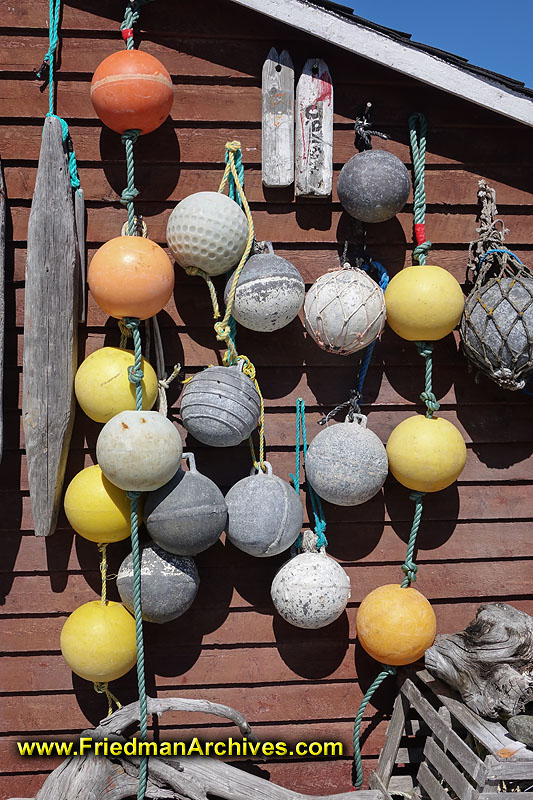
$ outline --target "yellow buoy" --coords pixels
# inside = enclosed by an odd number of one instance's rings
[[[117,487],[106,478],[97,464],[84,469],[75,476],[70,483],[65,494],[64,504],[66,516],[72,528],[83,537],[97,543],[109,543],[121,541],[130,535],[130,502],[125,491]]]
[[[459,282],[446,270],[438,266],[416,265],[404,268],[392,278],[385,291],[387,322],[398,335],[409,341],[432,341],[441,339],[451,332],[460,321],[464,305],[464,297]]]
[[[75,391],[78,402],[84,412],[95,422],[107,423],[114,415],[126,410],[135,410],[136,406],[135,386],[129,379],[127,368],[134,365],[134,355],[132,351],[114,347],[104,347],[90,354],[80,365],[75,378]],[[157,376],[149,362],[142,358],[142,369],[144,376],[142,381],[143,399],[143,410],[149,410],[154,405],[158,390]]]
[[[440,417],[428,418],[422,415],[415,415],[403,421],[392,431],[386,446],[390,471],[398,481],[409,489],[424,492],[433,492],[441,490],[452,484],[462,472],[466,461],[466,448],[465,443],[458,429],[450,422]]]
[[[380,662],[389,665],[403,665],[412,663],[419,659],[432,644],[436,633],[436,620],[434,612],[428,600],[419,592],[412,587],[402,588],[397,584],[390,584],[379,587],[368,594],[361,604],[357,614],[356,623],[358,640],[367,653]]]
[[[136,663],[136,636],[134,619],[124,606],[115,602],[108,602],[104,605],[97,599],[84,604],[74,611],[67,619],[61,632],[60,645],[63,656],[72,671],[84,679],[94,682],[108,682],[119,678],[127,673]]]

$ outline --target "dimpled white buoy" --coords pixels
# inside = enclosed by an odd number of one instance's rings
[[[248,237],[248,224],[246,216],[236,202],[224,194],[216,192],[198,192],[187,197],[178,204],[171,213],[168,220],[166,233],[168,245],[177,263],[182,267],[197,267],[212,276],[226,272],[238,263],[245,249]]]
[[[170,480],[179,468],[183,447],[179,432],[170,420],[157,412],[151,411],[124,411],[112,418],[103,428],[99,435],[96,446],[96,456],[101,470],[111,483],[127,491],[152,491],[162,486]]]

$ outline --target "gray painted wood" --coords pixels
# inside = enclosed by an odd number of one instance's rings
[[[423,796],[431,797],[431,800],[449,800],[450,796],[444,789],[436,778],[430,771],[426,763],[422,763],[418,771],[417,778],[420,786],[423,790]]]
[[[471,784],[452,762],[448,756],[437,744],[432,738],[427,738],[424,750],[424,755],[428,763],[432,765],[460,800],[474,800],[477,793]]]
[[[6,247],[6,212],[7,201],[1,159],[0,160],[0,462],[1,462],[3,450],[3,388],[4,354],[5,316],[5,269]]]
[[[401,739],[404,733],[408,709],[408,703],[406,698],[401,692],[396,697],[390,722],[387,728],[386,740],[378,761],[377,774],[383,784],[388,785],[395,763],[396,763]],[[376,789],[381,788],[379,784],[374,785],[373,778],[374,772],[370,777],[369,783],[371,787]]]
[[[263,65],[262,74],[262,179],[265,187],[288,187],[294,182],[294,67],[289,53],[285,50],[279,52],[273,47]]]
[[[74,192],[74,201],[75,223],[77,250],[80,294],[79,298],[78,321],[85,324],[87,314],[86,299],[87,295],[86,284],[86,221],[84,193],[81,187]]]
[[[494,781],[497,785],[500,781],[519,780],[527,780],[533,782],[533,763],[529,760],[522,760],[524,756],[531,752],[521,748],[514,756],[509,759],[505,759],[490,757],[486,759],[487,767],[487,782]],[[484,792],[491,791],[486,786]]]
[[[45,121],[37,175],[28,228],[28,243],[26,273],[22,408],[31,502],[36,536],[48,536],[54,532],[60,503],[65,469],[74,416],[73,382],[77,361],[77,324],[79,285],[73,198],[59,119],[47,117]]]
[[[297,86],[296,99],[295,158],[295,195],[305,197],[326,197],[331,194],[332,186],[333,156],[333,87],[327,63],[320,59],[307,59]]]

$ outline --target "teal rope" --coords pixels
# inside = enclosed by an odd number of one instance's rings
[[[420,399],[426,404],[426,416],[432,419],[434,412],[439,410],[440,406],[433,392],[432,385],[433,355],[433,342],[416,342],[417,351],[421,356],[425,358],[425,391],[420,395]]]
[[[142,352],[140,328],[140,320],[136,318],[125,318],[124,321],[126,327],[132,332],[134,348],[134,364],[128,368],[128,375],[130,382],[134,383],[136,392],[136,410],[142,410],[143,406],[142,385],[142,380],[144,376],[142,369]]]
[[[414,560],[414,553],[416,546],[416,542],[421,520],[423,508],[423,502],[424,492],[414,491],[408,496],[415,504],[414,516],[407,549],[406,556],[402,569],[405,575],[401,585],[402,588],[408,588],[412,582],[416,581],[416,576],[418,568]]]
[[[424,115],[416,111],[409,119],[409,132],[414,178],[414,219],[417,244],[412,255],[422,266],[426,263],[426,258],[431,246],[431,242],[425,239],[425,229],[421,226],[425,226],[426,200],[424,178],[426,149],[427,123]],[[418,139],[417,130],[418,125],[420,130]]]
[[[140,8],[153,0],[132,0],[127,3],[123,21],[120,27],[121,31],[128,31],[129,36],[124,35],[124,40],[128,50],[134,49],[133,27],[138,20],[140,15]]]
[[[307,442],[305,412],[305,402],[302,398],[298,398],[296,402],[296,461],[295,474],[290,474],[296,492],[300,495],[300,433],[302,438],[303,452],[303,459],[304,465],[308,446]],[[316,549],[326,548],[328,544],[325,534],[326,526],[323,509],[320,497],[316,493],[311,485],[307,483],[308,491],[311,501],[314,519],[314,531],[317,537]],[[301,551],[302,543],[301,533],[293,546],[294,553]]]
[[[360,729],[365,709],[371,699],[384,680],[388,677],[396,674],[396,667],[388,665],[382,665],[382,669],[368,689],[364,696],[355,719],[353,739],[354,753],[354,763],[356,774],[356,779],[353,785],[357,790],[361,787],[363,780],[363,771],[360,744]]]
[[[241,198],[235,184],[235,180],[232,171],[228,176],[228,196],[238,204],[242,209],[242,203]],[[242,160],[242,152],[239,148],[234,154],[234,163],[241,187],[244,189],[244,166]],[[229,316],[228,325],[230,329],[230,340],[234,347],[236,342],[237,324],[233,316]],[[225,157],[225,163],[229,163],[229,150],[226,150]],[[228,356],[230,351],[226,351],[225,358]],[[227,360],[228,365],[231,365],[231,361]],[[231,269],[227,274],[229,276],[232,271]]]
[[[134,171],[134,155],[133,146],[141,132],[139,129],[133,129],[125,132],[120,138],[125,146],[127,171],[127,188],[123,190],[120,203],[127,205],[128,219],[128,235],[131,236],[135,235],[135,216],[134,201],[140,192],[135,188]]]

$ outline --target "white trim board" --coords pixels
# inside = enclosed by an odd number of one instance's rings
[[[241,5],[294,27],[363,57],[376,62],[454,95],[533,127],[533,100],[486,76],[476,76],[435,56],[399,42],[383,33],[366,28],[355,20],[344,19],[333,12],[309,4],[303,0],[232,0]]]

